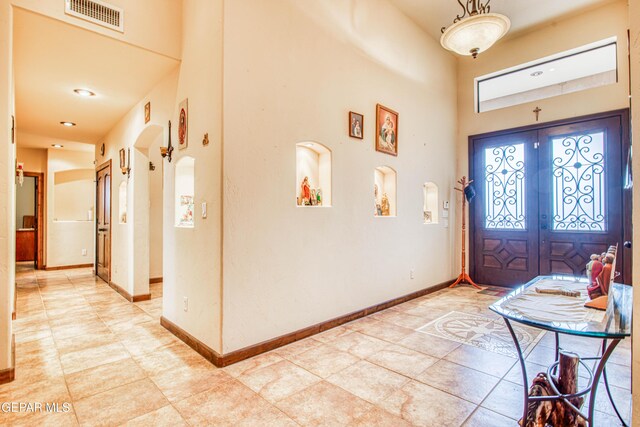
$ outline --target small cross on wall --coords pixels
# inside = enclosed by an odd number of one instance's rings
[[[536,123],[539,119],[539,113],[543,110],[541,109],[537,106],[536,107],[533,111],[535,113],[536,119]]]

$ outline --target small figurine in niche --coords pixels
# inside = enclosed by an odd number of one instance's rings
[[[320,206],[322,206],[322,191],[319,187],[316,192],[317,205]]]
[[[381,212],[382,216],[389,216],[390,214],[390,204],[386,193],[383,193],[382,197],[381,208]]]
[[[432,212],[430,211],[424,211],[424,222],[427,223],[431,223],[432,221]]]
[[[316,206],[317,204],[317,200],[316,189],[311,189],[310,198],[310,203],[312,206]]]
[[[599,260],[599,255],[597,254],[593,254],[590,256],[590,260],[586,265],[586,273],[587,277],[591,282],[592,273],[592,269],[593,265],[596,260]]]
[[[301,184],[301,205],[310,205],[310,198],[311,196],[309,180],[307,176],[305,176]]]
[[[613,265],[615,258],[614,254],[608,253],[602,258],[602,263],[598,263],[603,267],[599,267],[595,262],[592,268],[592,276],[596,278],[587,289],[590,298],[594,299],[608,294],[610,284],[613,272]],[[598,273],[596,276],[596,269],[598,269]]]
[[[379,202],[378,201],[378,197],[379,193],[378,192],[378,188],[377,184],[374,184],[374,202],[375,208],[374,215],[377,216],[381,216],[382,214],[381,210],[381,206]]]

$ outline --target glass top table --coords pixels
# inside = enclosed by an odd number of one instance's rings
[[[582,306],[588,299],[586,289],[588,282],[586,278],[578,278],[571,276],[550,275],[552,276],[540,276],[521,286],[489,307],[493,311],[505,318],[533,327],[559,333],[597,338],[625,338],[630,336],[631,332],[633,296],[633,290],[631,286],[618,283],[614,283],[610,289],[608,305],[606,312],[598,312],[594,309]],[[572,318],[565,317],[560,312],[555,319],[546,312],[546,316],[539,316],[524,309],[522,304],[517,304],[517,300],[526,298],[535,299],[535,287],[544,287],[550,283],[556,284],[561,288],[581,291],[581,296],[576,298],[580,308],[572,307],[575,314]],[[540,303],[544,304],[544,300],[549,297],[541,294],[538,299]],[[578,310],[583,311],[584,317],[578,321],[580,314]]]
[[[606,312],[583,306],[589,298],[586,289],[588,284],[587,279],[573,276],[552,275],[537,277],[517,288],[512,292],[489,307],[492,311],[502,316],[513,339],[521,366],[524,388],[523,420],[527,420],[529,404],[539,401],[560,400],[593,426],[596,393],[599,381],[601,376],[614,409],[623,425],[626,425],[617,408],[610,392],[605,367],[607,361],[620,341],[630,336],[632,320],[633,288],[628,285],[613,283],[609,291]],[[554,332],[556,344],[555,361],[548,369],[546,375],[552,388],[556,394],[548,396],[529,396],[529,382],[526,370],[525,359],[516,334],[511,325],[511,320],[528,326]],[[588,371],[590,379],[588,386],[574,394],[563,394],[556,387],[553,376],[559,365],[559,333],[583,337],[587,339],[602,339],[601,353],[597,356],[580,358],[580,365]],[[589,395],[589,411],[586,415],[570,402],[572,398]],[[581,292],[578,297],[561,296],[537,292],[536,288],[541,289],[556,289]],[[593,369],[589,368],[584,361],[594,361]]]

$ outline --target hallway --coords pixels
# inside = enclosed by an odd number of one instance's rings
[[[442,319],[458,316],[455,321],[494,322],[495,316],[485,308],[498,298],[492,290],[477,292],[466,287],[448,289],[420,298],[223,369],[217,369],[159,325],[162,284],[151,285],[152,300],[130,304],[87,269],[42,272],[19,266],[17,270],[16,381],[0,386],[0,402],[49,402],[70,403],[73,410],[67,413],[0,413],[0,424],[19,425],[136,425],[389,425],[514,426],[521,407],[520,369],[515,360],[494,344],[499,337],[485,337],[491,352],[470,343],[436,336],[441,333],[456,334]],[[625,340],[617,350],[608,368],[615,397],[627,419],[630,411],[630,340]],[[530,336],[530,376],[553,356],[552,337],[531,329],[520,331]],[[598,400],[598,425],[618,425],[602,388]],[[594,349],[583,341],[576,344],[587,353]]]

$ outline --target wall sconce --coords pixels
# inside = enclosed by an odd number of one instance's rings
[[[126,174],[129,178],[131,169],[130,166],[130,149],[128,148],[126,154],[124,148],[123,148],[119,150],[120,160],[120,166],[122,174],[124,175]]]
[[[170,163],[172,158],[172,153],[174,149],[171,143],[171,121],[169,121],[168,124],[169,134],[168,139],[168,143],[167,147],[165,147],[161,146],[160,149],[161,155],[163,158],[167,157]]]

